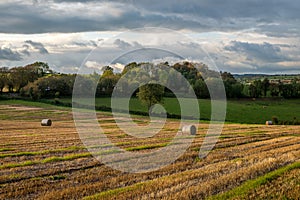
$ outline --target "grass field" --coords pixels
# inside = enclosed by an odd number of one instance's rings
[[[296,117],[296,120],[300,121],[300,99],[292,100],[251,100],[245,100],[227,100],[227,112],[226,121],[231,122],[237,123],[256,124],[264,124],[268,120],[272,120],[272,117],[275,116],[281,121],[288,121],[292,122]],[[210,119],[211,111],[211,101],[204,99],[199,99],[198,101],[201,119],[208,120]],[[180,107],[177,100],[174,98],[165,98],[163,103],[167,112],[171,114],[175,114],[180,115]],[[142,105],[138,99],[132,98],[130,102],[130,110],[137,111],[141,111],[146,112],[146,107]],[[111,103],[110,98],[95,98],[95,105],[102,106],[111,107]],[[71,103],[72,99],[69,98],[65,99],[58,100],[65,103]],[[184,99],[184,101],[189,102],[189,99]],[[85,102],[84,98],[81,103]],[[191,114],[192,110],[195,108],[191,108]]]
[[[198,159],[198,152],[208,128],[208,123],[201,123],[194,141],[189,149],[178,159],[174,163],[159,170],[145,173],[133,174],[117,171],[104,165],[91,156],[82,143],[76,131],[71,110],[70,108],[52,106],[47,104],[21,101],[0,101],[0,199],[143,199],[203,199],[207,198],[216,199],[238,199],[244,198],[252,199],[269,197],[287,199],[296,199],[300,197],[299,189],[300,151],[300,131],[299,126],[283,126],[279,125],[271,126],[252,124],[226,124],[218,142],[213,150],[203,159]],[[129,151],[152,151],[166,145],[172,138],[179,128],[178,120],[168,119],[164,129],[156,136],[146,139],[137,139],[125,134],[119,130],[110,114],[98,111],[97,115],[101,126],[114,144]],[[40,127],[40,121],[44,118],[51,118],[54,126],[48,127]],[[140,116],[133,116],[136,122],[144,125],[148,119]],[[292,100],[288,105],[297,104]]]

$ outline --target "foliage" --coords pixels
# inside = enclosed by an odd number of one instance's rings
[[[3,90],[7,83],[7,74],[5,73],[1,73],[0,71],[0,95],[3,91]]]
[[[54,73],[49,67],[47,63],[39,62],[35,62],[35,63],[27,65],[23,67],[14,67],[10,69],[6,68],[5,67],[0,69],[0,91],[2,91],[5,86],[7,86],[10,92],[17,91],[15,92],[20,92],[21,88],[22,88],[28,84],[28,83],[33,82],[39,78],[44,76],[48,74],[52,74]]]
[[[26,70],[25,67],[16,67],[12,68],[3,73],[2,71],[2,82],[3,80],[3,75],[5,75],[5,79],[6,83],[4,83],[8,86],[10,91],[14,88],[15,88],[17,92],[19,91],[21,87],[25,86],[29,80],[29,77],[31,77],[31,74],[32,70],[27,68]]]
[[[96,96],[111,96],[112,92],[113,92],[114,88],[117,83],[119,79],[119,76],[114,74],[113,73],[112,71],[108,70],[106,70],[101,77],[97,85]]]
[[[148,110],[155,104],[159,103],[162,101],[164,92],[164,87],[160,85],[156,84],[146,84],[148,85],[144,85],[139,88],[139,92],[137,94],[138,97],[141,102],[146,105]]]
[[[75,76],[60,75],[51,75],[53,76],[48,76],[42,77],[38,79],[32,83],[30,83],[26,86],[23,88],[21,93],[23,96],[27,96],[30,97],[35,100],[41,98],[50,98],[57,97],[57,95],[62,94],[65,96],[71,96],[74,82],[75,78]]]
[[[197,97],[200,98],[208,98],[210,97],[208,89],[206,83],[205,84],[204,80],[203,80],[200,79],[196,80],[194,85],[193,88]]]
[[[278,117],[274,116],[272,116],[272,121],[274,125],[278,124],[279,120],[278,121]]]
[[[249,96],[253,98],[257,98],[261,96],[262,92],[262,82],[259,80],[255,80],[249,87]]]
[[[267,92],[269,88],[270,84],[269,80],[267,79],[269,78],[265,78],[262,82],[262,90],[265,97],[267,96]]]
[[[202,63],[196,63],[185,61],[171,65],[167,62],[158,64],[148,63],[139,63],[133,62],[126,65],[121,73],[114,73],[114,69],[110,66],[104,66],[101,74],[94,73],[89,75],[80,75],[78,79],[79,83],[79,88],[76,92],[80,94],[95,92],[97,97],[110,97],[118,84],[120,93],[127,97],[132,88],[139,88],[141,84],[151,82],[155,84],[162,80],[165,86],[164,91],[164,97],[174,97],[174,88],[176,89],[176,93],[186,97],[190,96],[189,92],[193,89],[197,97],[205,99],[210,97],[208,86],[213,88],[216,94],[220,93],[220,84],[216,82],[222,78],[227,98],[271,98],[300,98],[300,81],[299,76],[294,76],[293,80],[286,80],[283,75],[282,80],[274,81],[271,76],[264,76],[256,79],[252,76],[248,77],[248,83],[242,82],[238,75],[233,75],[229,72],[217,72],[209,69],[208,66]],[[72,95],[74,81],[76,76],[75,74],[58,74],[49,68],[48,63],[40,62],[36,62],[25,66],[9,68],[5,67],[0,68],[0,94],[6,91],[11,93],[15,92],[33,99],[68,96]],[[135,90],[132,95],[135,96],[139,90]],[[187,86],[187,83],[191,84],[191,88]]]

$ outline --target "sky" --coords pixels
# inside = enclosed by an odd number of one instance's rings
[[[295,0],[221,0],[168,0],[164,1],[152,0],[119,0],[113,1],[91,0],[0,0],[0,67],[7,67],[22,66],[38,61],[47,62],[53,70],[64,73],[76,73],[83,68],[88,72],[100,70],[103,65],[111,65],[119,72],[125,64],[134,60],[155,62],[166,61],[190,60],[194,62],[203,62],[221,71],[228,71],[232,73],[256,73],[283,74],[300,73],[300,2]]]

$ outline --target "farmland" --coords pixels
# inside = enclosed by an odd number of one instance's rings
[[[227,111],[226,121],[235,123],[258,124],[264,124],[268,120],[272,120],[272,117],[275,116],[282,121],[288,121],[292,122],[296,117],[296,120],[300,120],[300,101],[297,99],[289,100],[279,99],[275,100],[265,99],[267,100],[261,99],[254,100],[244,99],[239,100],[227,100]],[[211,101],[206,99],[198,99],[199,105],[200,115],[201,119],[208,120],[210,119],[211,109]],[[163,103],[168,113],[180,115],[180,109],[179,104],[176,98],[164,98]],[[146,107],[141,104],[137,98],[131,98],[130,103],[130,110],[135,111],[139,111],[146,112]],[[102,106],[111,107],[110,102],[110,98],[96,98],[95,103],[96,106]],[[63,98],[58,100],[64,103],[69,103],[73,102],[71,98]],[[188,103],[191,100],[187,98],[182,100]],[[80,103],[85,103],[85,99],[82,99]]]
[[[199,159],[198,152],[208,128],[209,124],[205,122],[200,123],[196,137],[192,144],[184,154],[173,163],[156,171],[132,174],[118,171],[104,165],[93,157],[82,143],[74,125],[72,113],[70,108],[52,106],[47,104],[18,101],[0,101],[0,199],[142,199],[201,199],[219,197],[214,195],[228,194],[225,197],[239,199],[233,189],[243,187],[243,194],[250,198],[259,197],[263,198],[271,194],[275,197],[295,198],[299,197],[299,178],[300,140],[300,133],[299,126],[293,126],[277,125],[271,126],[252,124],[225,124],[223,131],[215,147],[206,158]],[[147,139],[134,138],[122,132],[116,125],[110,113],[102,112],[96,112],[99,122],[104,131],[115,145],[128,151],[143,152],[151,151],[165,146],[179,129],[179,121],[174,119],[168,119],[162,131],[155,136]],[[52,127],[40,127],[40,121],[44,118],[50,118],[54,121]],[[134,121],[142,125],[147,123],[148,118],[140,116],[134,116]],[[247,185],[248,180],[266,180],[261,182]],[[263,177],[277,170],[282,170],[277,175]],[[293,168],[284,168],[295,164]]]

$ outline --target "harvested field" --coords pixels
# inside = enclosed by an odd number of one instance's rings
[[[80,140],[73,121],[71,109],[49,108],[42,107],[36,108],[17,105],[0,105],[0,199],[126,199],[203,199],[233,189],[248,180],[257,178],[267,173],[300,160],[300,131],[299,126],[276,126],[233,124],[226,124],[218,142],[213,150],[203,159],[198,159],[198,152],[208,128],[208,123],[200,123],[197,134],[190,148],[178,159],[173,163],[157,171],[133,174],[117,171],[102,164],[89,153]],[[116,125],[110,113],[99,112],[97,114],[101,127],[115,145],[129,151],[152,151],[168,144],[180,127],[178,120],[168,120],[162,131],[154,137],[147,139],[138,139],[123,133]],[[293,169],[290,173],[269,182],[255,189],[249,191],[249,199],[259,197],[264,198],[273,193],[277,186],[281,188],[281,194],[274,194],[274,198],[283,196],[295,198],[299,193],[299,169]],[[54,121],[52,127],[42,127],[39,120],[43,118],[50,118]],[[146,124],[147,118],[137,116],[133,118],[137,123]],[[292,183],[296,189],[288,187],[288,183]]]
[[[276,199],[299,199],[300,195],[300,170],[299,168],[287,172],[285,173],[281,176],[255,189],[250,191],[247,195],[248,195],[248,199],[254,199],[252,198],[261,199],[265,199],[269,198]]]

